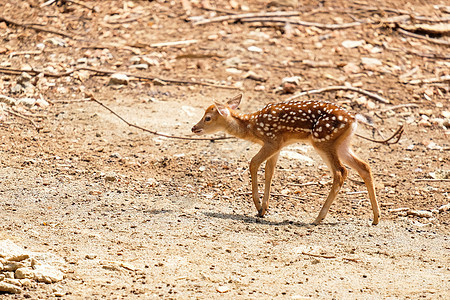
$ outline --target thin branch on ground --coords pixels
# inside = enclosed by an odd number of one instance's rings
[[[38,132],[42,129],[42,127],[38,125],[31,119],[19,113],[15,112],[12,111],[7,109],[8,110],[4,110],[8,113],[15,116],[25,120],[29,122],[36,128]]]
[[[414,79],[407,82],[409,84],[414,84],[412,85],[419,84],[424,84],[435,83],[446,82],[450,82],[450,75],[446,75],[439,77],[435,78],[419,79]]]
[[[301,254],[304,255],[315,257],[322,258],[331,259],[338,258],[334,255],[328,255],[316,254],[304,252],[302,250]]]
[[[357,92],[361,94],[365,95],[378,101],[385,104],[389,104],[390,102],[384,98],[376,94],[359,88],[347,86],[330,86],[324,88],[306,91],[298,93],[286,99],[285,101],[289,101],[306,95],[315,94],[331,91],[342,90],[347,90]]]
[[[423,178],[425,179],[416,179],[413,181],[418,182],[450,182],[450,179],[429,179]]]
[[[36,31],[40,31],[44,32],[51,33],[65,37],[72,39],[76,39],[71,35],[70,34],[55,30],[51,29],[43,28],[46,26],[44,25],[31,25],[19,23],[10,19],[3,17],[5,16],[0,16],[0,22],[4,22],[8,24],[13,25],[20,27],[32,29]]]
[[[304,12],[296,11],[287,12],[285,11],[277,11],[275,12],[266,12],[252,13],[236,14],[232,14],[224,16],[221,16],[209,19],[200,20],[193,23],[195,25],[201,25],[220,22],[233,20],[233,21],[251,18],[270,17],[284,17],[299,16]]]
[[[305,183],[298,184],[296,183],[288,183],[288,185],[296,186],[301,187],[315,185],[321,185],[321,183],[317,182],[307,182]]]
[[[400,108],[410,107],[414,108],[418,108],[419,106],[419,105],[411,103],[405,103],[407,104],[402,104],[389,107],[381,109],[380,109],[377,111],[383,112],[396,110]]]
[[[400,33],[404,34],[404,35],[418,39],[422,39],[427,41],[431,43],[437,44],[445,46],[450,46],[450,42],[433,38],[429,38],[429,37],[414,33],[407,31],[401,28],[396,28],[396,30]]]
[[[212,141],[230,139],[234,139],[233,137],[229,137],[207,138],[196,138],[177,136],[169,135],[144,128],[140,126],[131,123],[126,120],[121,116],[110,108],[98,100],[91,94],[86,93],[86,96],[89,97],[90,101],[94,102],[98,104],[107,110],[118,118],[126,124],[131,127],[137,128],[138,129],[158,136],[175,139],[186,140],[193,140]]]
[[[288,23],[292,25],[297,25],[311,27],[316,27],[322,29],[329,29],[333,30],[340,29],[344,29],[358,26],[368,23],[366,22],[356,22],[337,24],[331,24],[312,22],[293,19],[281,18],[272,17],[268,18],[258,18],[244,19],[240,22],[247,23],[251,22],[272,23],[280,23],[284,24]]]
[[[450,59],[450,55],[441,54],[435,53],[428,53],[416,51],[415,50],[402,48],[403,49],[391,47],[386,44],[388,43],[383,42],[383,47],[388,50],[390,51],[399,52],[404,52],[408,54],[416,55],[422,57],[430,58],[435,59],[443,59],[448,60]]]
[[[383,140],[378,140],[372,139],[362,135],[355,133],[355,136],[362,138],[369,141],[386,145],[390,145],[398,143],[400,141],[401,137],[404,132],[404,127],[402,124],[393,135],[388,138]]]

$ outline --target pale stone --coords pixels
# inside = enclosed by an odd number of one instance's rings
[[[63,280],[63,273],[54,267],[47,265],[36,265],[34,266],[35,270],[34,271],[36,276],[35,279],[40,282],[51,283],[57,282]]]
[[[22,292],[22,288],[19,287],[15,285],[11,284],[8,283],[4,281],[0,281],[0,292],[11,293],[18,294]]]

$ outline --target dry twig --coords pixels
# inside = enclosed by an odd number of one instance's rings
[[[262,18],[258,18],[244,19],[240,22],[250,22],[281,23],[285,24],[288,23],[292,25],[298,25],[312,27],[316,27],[322,29],[329,29],[333,30],[340,29],[344,29],[359,26],[364,24],[368,22],[356,22],[337,24],[331,24],[312,22],[293,19],[270,17],[264,18],[260,17]]]
[[[19,113],[15,112],[12,111],[7,109],[6,112],[10,114],[23,119],[29,122],[36,128],[38,132],[42,129],[42,127],[38,125],[31,119]]]
[[[326,255],[316,254],[304,252],[302,250],[301,254],[304,255],[315,257],[321,258],[332,259],[336,258],[336,256],[334,255]]]
[[[107,110],[118,118],[126,124],[131,127],[137,128],[138,129],[155,135],[164,137],[168,138],[184,140],[203,140],[212,141],[229,139],[233,139],[233,137],[229,137],[209,138],[194,138],[177,136],[169,135],[150,130],[137,125],[131,123],[126,120],[107,106],[98,100],[91,94],[86,93],[86,95],[90,100],[91,101],[95,102]]]
[[[423,178],[425,179],[416,179],[413,181],[418,182],[450,182],[450,179],[429,179]]]
[[[5,22],[5,23],[21,27],[32,29],[36,31],[40,31],[44,32],[51,33],[65,37],[72,39],[74,39],[74,37],[73,36],[63,32],[51,29],[44,28],[45,25],[31,25],[19,23],[10,19],[3,17],[5,16],[0,16],[0,22]]]
[[[429,38],[429,37],[418,34],[413,33],[405,30],[401,28],[396,28],[397,31],[405,35],[418,39],[422,39],[432,43],[441,45],[446,46],[450,46],[450,42],[444,41],[446,40],[441,40],[433,38]]]
[[[382,97],[378,95],[362,89],[354,87],[346,86],[330,86],[324,88],[306,91],[298,93],[285,100],[288,101],[301,97],[305,95],[316,94],[330,91],[343,90],[347,90],[357,92],[361,94],[365,95],[378,101],[382,103],[388,104],[390,102],[389,101]]]
[[[421,79],[415,79],[411,80],[408,82],[406,83],[413,84],[426,84],[433,83],[446,82],[450,82],[450,75],[446,75],[439,77],[435,78]]]

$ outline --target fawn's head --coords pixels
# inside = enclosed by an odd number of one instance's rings
[[[228,123],[227,120],[231,115],[231,111],[235,109],[239,106],[242,97],[242,93],[230,99],[226,104],[217,103],[217,102],[207,108],[204,115],[200,121],[196,125],[192,127],[192,132],[199,134],[208,134],[217,132],[225,129]]]

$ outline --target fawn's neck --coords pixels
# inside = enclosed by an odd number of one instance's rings
[[[228,117],[226,129],[227,133],[239,138],[251,141],[257,143],[262,143],[262,139],[255,134],[253,128],[254,128],[253,124],[254,122],[251,118],[251,114],[244,114],[233,112],[229,118]]]

